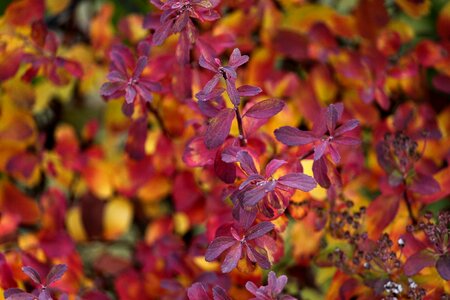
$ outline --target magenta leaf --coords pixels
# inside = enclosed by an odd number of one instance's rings
[[[439,258],[436,263],[436,268],[441,277],[446,280],[450,280],[450,254],[447,253],[439,257]]]
[[[438,182],[431,176],[420,173],[416,173],[416,174],[411,185],[409,186],[409,190],[423,195],[428,195],[436,193],[440,191],[440,186]]]
[[[226,183],[231,184],[235,181],[236,177],[236,167],[233,163],[229,163],[222,160],[222,155],[221,151],[217,151],[216,154],[214,162],[214,170],[216,174],[222,181]]]
[[[22,271],[37,284],[41,284],[43,283],[39,274],[36,270],[31,267],[27,266],[23,266],[25,267],[22,267]]]
[[[423,268],[435,265],[436,259],[430,252],[424,250],[414,254],[407,259],[404,265],[403,269],[406,276],[412,276],[420,272]]]
[[[60,264],[56,265],[52,268],[47,276],[46,281],[47,286],[60,279],[61,279],[64,274],[67,270],[67,265],[63,264]]]
[[[317,185],[316,181],[311,177],[305,174],[301,173],[291,173],[281,177],[278,179],[278,183],[292,188],[301,190],[307,192],[315,188]]]
[[[241,243],[235,243],[235,245],[231,247],[222,264],[221,269],[223,273],[228,273],[232,271],[237,265],[241,257],[242,251],[242,247]]]
[[[235,116],[234,110],[230,108],[226,108],[219,112],[215,117],[210,119],[205,135],[205,143],[208,149],[213,149],[221,145],[225,140],[229,133],[231,126],[233,120]]]
[[[262,92],[261,88],[254,86],[248,85],[244,85],[237,88],[237,92],[238,91],[240,97],[251,97],[256,95]]]
[[[274,133],[275,133],[276,139],[282,143],[288,146],[305,145],[313,142],[319,139],[310,132],[300,130],[296,128],[288,126],[283,126],[283,127],[276,129]]]
[[[274,225],[270,222],[265,221],[252,226],[246,233],[246,239],[247,241],[260,237],[274,229]]]
[[[233,237],[227,236],[221,236],[216,238],[215,238],[208,247],[206,251],[205,257],[206,261],[210,261],[209,262],[214,260],[219,256],[226,250],[231,247],[237,242]]]
[[[285,105],[283,101],[276,99],[268,99],[257,103],[250,108],[245,114],[245,116],[258,119],[267,119],[275,115],[281,111]]]

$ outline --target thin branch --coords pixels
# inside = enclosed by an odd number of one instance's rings
[[[409,196],[407,192],[407,191],[406,187],[403,192],[403,196],[408,210],[409,216],[413,224],[413,225],[417,225],[417,220],[414,216],[412,209],[411,201],[410,200]]]
[[[153,106],[151,102],[146,102],[147,109],[153,114],[157,122],[163,133],[166,137],[170,137],[170,133],[169,132],[164,124],[164,122],[160,114],[157,109]]]
[[[247,145],[247,141],[245,137],[245,134],[243,128],[242,118],[238,107],[234,106],[236,107],[234,108],[238,124],[239,134],[240,145],[243,147]]]

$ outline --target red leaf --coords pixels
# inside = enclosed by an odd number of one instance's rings
[[[420,173],[416,173],[416,174],[411,185],[409,186],[409,190],[423,195],[430,195],[436,193],[440,191],[440,186],[438,182],[431,176]]]
[[[248,110],[247,111],[244,116],[245,116],[258,119],[267,119],[275,115],[281,111],[284,107],[284,102],[280,100],[276,99],[268,99],[257,103],[254,105]]]
[[[433,86],[440,91],[450,94],[450,77],[442,74],[438,74],[433,77],[432,82]]]
[[[16,51],[12,53],[6,53],[2,51],[1,50],[0,54],[2,58],[0,58],[0,82],[8,79],[14,76],[16,73],[19,67],[22,60],[23,54],[21,51]]]
[[[436,258],[429,252],[425,250],[418,252],[408,258],[405,263],[403,268],[405,276],[412,276],[420,272],[423,268],[431,266],[435,264]]]
[[[12,24],[17,26],[21,26],[30,24],[34,21],[38,20],[43,19],[45,10],[44,0],[18,0],[11,3],[7,8],[5,12],[5,17],[8,22]]]
[[[132,122],[130,127],[128,137],[125,148],[126,151],[132,159],[137,160],[142,160],[145,156],[145,144],[147,137],[147,117],[142,117]]]
[[[400,197],[396,195],[379,195],[374,201],[370,203],[367,210],[369,229],[369,233],[371,237],[376,237],[390,224],[397,214],[398,208],[399,210]]]
[[[184,171],[177,175],[174,181],[173,197],[174,199],[175,207],[177,211],[186,211],[195,205],[197,201],[201,199],[202,194],[195,181],[195,179],[192,173],[187,171]]]
[[[285,30],[278,30],[274,35],[273,42],[274,48],[279,52],[289,58],[296,60],[304,60],[308,58],[308,46],[307,39],[303,36],[293,31]]]
[[[226,108],[219,112],[215,117],[210,119],[205,135],[205,143],[208,149],[213,149],[219,146],[224,142],[228,135],[231,127],[232,122],[235,116],[235,111],[230,108]]]
[[[232,163],[228,163],[223,161],[222,158],[222,151],[217,151],[216,154],[214,164],[214,169],[217,176],[224,182],[230,184],[234,183],[234,182],[236,178],[236,166]]]

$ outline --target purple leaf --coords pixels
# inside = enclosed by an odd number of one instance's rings
[[[217,72],[217,70],[219,66],[216,64],[211,56],[205,52],[205,53],[202,54],[199,59],[199,64],[200,66],[213,72]]]
[[[428,195],[436,193],[440,191],[440,186],[438,182],[431,176],[420,173],[416,173],[416,174],[411,185],[409,186],[409,190],[423,195]]]
[[[314,177],[314,178],[320,186],[324,188],[328,188],[331,184],[330,180],[328,176],[328,171],[326,163],[324,158],[314,161],[312,168]]]
[[[32,300],[36,299],[36,296],[32,294],[24,292],[22,290],[13,288],[15,289],[9,289],[5,291],[4,296],[6,300]]]
[[[339,126],[334,133],[335,136],[341,135],[344,133],[352,130],[359,126],[359,121],[355,119],[352,119]]]
[[[267,257],[267,256],[264,255],[260,253],[255,249],[250,246],[251,245],[246,244],[247,252],[247,254],[251,261],[255,262],[256,263],[264,269],[269,269],[271,266],[271,264]]]
[[[39,300],[53,300],[50,294],[48,289],[42,289],[39,294],[38,299]]]
[[[289,146],[304,145],[311,143],[317,140],[318,138],[314,136],[311,132],[305,131],[300,130],[296,128],[288,126],[283,126],[283,127],[276,129],[274,133],[275,133],[276,139],[284,144]]]
[[[22,271],[37,284],[42,284],[41,278],[39,274],[36,270],[31,267],[27,266],[23,266],[25,267],[22,267]]]
[[[228,236],[222,236],[215,238],[208,247],[205,254],[205,260],[210,262],[214,260],[218,257],[227,249],[233,246],[233,245],[238,242],[232,237]]]
[[[243,204],[246,206],[255,206],[259,201],[265,197],[268,191],[266,187],[267,183],[263,185],[258,185],[251,189],[245,192],[243,196]]]
[[[273,159],[266,165],[265,171],[265,175],[266,177],[270,177],[283,165],[287,163],[287,162],[283,160]]]
[[[330,143],[328,148],[331,155],[331,157],[334,163],[338,164],[340,161],[341,157],[339,153],[333,145],[334,144]]]
[[[225,140],[229,133],[231,126],[233,120],[235,116],[234,110],[230,108],[226,108],[219,112],[215,117],[210,119],[205,135],[205,143],[208,149],[213,149],[221,145]]]
[[[357,138],[344,136],[338,136],[333,139],[333,141],[334,143],[342,145],[351,146],[356,146],[360,144],[361,144],[361,140]]]
[[[111,96],[117,92],[124,89],[126,86],[124,83],[120,82],[107,82],[103,84],[100,89],[100,94],[103,96]]]
[[[420,272],[423,268],[431,266],[435,264],[436,260],[436,258],[429,252],[425,250],[416,253],[408,258],[405,263],[403,268],[405,276],[412,276]]]
[[[195,283],[190,287],[187,290],[188,299],[191,300],[209,300],[210,298],[207,293],[203,284],[198,282],[196,283]]]
[[[247,241],[260,237],[274,229],[274,225],[270,222],[266,221],[264,221],[253,226],[245,233]]]
[[[314,146],[314,160],[316,161],[320,159],[324,154],[327,148],[328,144],[328,142],[327,141],[323,141],[318,144]]]
[[[439,258],[436,263],[436,268],[441,277],[446,280],[450,280],[450,254],[447,253],[439,257]]]
[[[60,279],[64,274],[67,270],[67,265],[63,264],[59,264],[55,266],[51,269],[51,270],[47,276],[46,281],[47,286]]]
[[[317,186],[317,184],[315,180],[311,177],[305,174],[301,173],[291,173],[281,177],[278,179],[278,183],[292,188],[301,190],[307,192],[311,190]]]
[[[238,263],[241,258],[242,251],[242,247],[241,243],[236,243],[235,245],[231,247],[229,251],[222,264],[221,269],[223,273],[227,273],[232,271],[237,265]]]
[[[133,72],[132,79],[137,80],[140,76],[147,65],[148,60],[146,56],[142,56],[138,58],[138,61],[137,61],[135,70]]]
[[[258,174],[258,172],[255,167],[253,159],[250,154],[246,151],[239,151],[237,154],[237,159],[240,163],[240,165],[242,169],[247,175]]]
[[[249,59],[250,58],[246,55],[243,55],[242,57],[240,50],[237,48],[235,48],[230,56],[229,65],[236,68],[237,67],[241,65],[246,63]]]
[[[213,288],[213,299],[216,300],[231,300],[231,299],[227,294],[225,290],[221,287],[219,286],[217,286]]]
[[[338,112],[335,107],[334,104],[332,104],[328,107],[327,112],[327,128],[330,134],[330,135],[334,135],[334,131],[336,127],[338,119]]]
[[[171,21],[164,22],[160,27],[156,29],[155,33],[153,34],[152,41],[153,45],[157,46],[161,45],[170,34],[171,32],[172,25],[172,21],[170,20]]]
[[[134,103],[133,102],[136,97],[136,93],[137,94],[136,90],[133,86],[129,86],[126,88],[125,99],[128,104]]]
[[[216,74],[207,82],[203,89],[200,93],[206,95],[211,93],[214,88],[215,87],[216,87],[219,82],[220,78],[220,76]],[[200,98],[199,100],[201,100]]]
[[[226,80],[226,87],[227,93],[232,103],[233,103],[235,107],[239,106],[240,102],[240,97],[238,92],[235,86],[235,82],[234,81]]]
[[[251,97],[256,95],[262,92],[261,88],[254,86],[248,85],[244,85],[237,88],[237,92],[238,91],[240,97]]]
[[[245,114],[245,116],[258,119],[267,119],[275,115],[281,111],[285,105],[283,101],[276,99],[268,99],[257,103],[250,108]]]

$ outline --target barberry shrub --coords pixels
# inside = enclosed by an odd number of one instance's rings
[[[6,300],[39,299],[160,299],[221,300],[244,299],[448,299],[450,295],[450,199],[450,105],[450,4],[442,0],[416,1],[343,1],[211,0],[92,1],[16,0],[0,3],[0,292]]]

